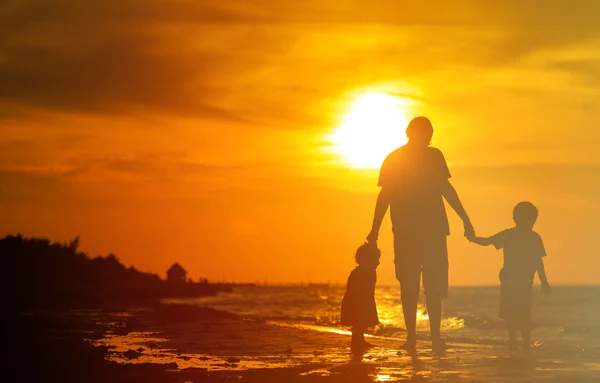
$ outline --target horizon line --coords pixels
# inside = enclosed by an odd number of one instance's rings
[[[212,284],[252,285],[262,287],[262,286],[273,287],[311,286],[345,286],[346,282],[269,282],[265,283],[256,281],[252,282],[237,281],[208,281]],[[550,286],[573,287],[600,287],[600,283],[592,284],[594,283],[557,283]],[[450,285],[449,288],[487,287],[499,287],[499,284],[475,284],[471,285],[463,284],[458,284],[456,285]],[[380,284],[375,287],[393,287],[400,286],[397,284]],[[534,284],[533,287],[538,286],[538,284]]]

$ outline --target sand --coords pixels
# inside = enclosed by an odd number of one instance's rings
[[[304,326],[234,317],[198,319],[159,324],[146,320],[143,331],[112,331],[93,343],[109,347],[109,360],[123,364],[164,364],[181,381],[208,381],[221,382],[238,381],[261,382],[369,382],[373,381],[480,382],[586,382],[600,382],[600,361],[587,358],[573,358],[568,361],[555,359],[551,354],[541,354],[534,348],[529,356],[510,352],[503,346],[449,343],[446,355],[439,357],[431,353],[428,340],[419,340],[416,356],[397,350],[403,339],[370,337],[369,341],[377,346],[369,351],[358,361],[352,359],[349,348],[349,334],[339,329],[315,326]]]

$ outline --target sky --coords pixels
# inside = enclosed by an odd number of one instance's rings
[[[64,242],[80,235],[82,250],[93,256],[114,253],[126,265],[162,275],[175,260],[184,266],[192,279],[270,283],[344,282],[354,265],[353,254],[369,232],[377,192],[377,168],[357,168],[337,152],[331,136],[344,122],[356,100],[369,91],[402,99],[405,118],[427,115],[436,129],[432,145],[444,151],[457,189],[479,235],[487,236],[512,226],[512,207],[524,199],[536,204],[541,212],[536,228],[544,240],[547,252],[546,267],[550,284],[599,284],[600,246],[594,239],[600,229],[600,135],[598,131],[600,84],[600,3],[594,0],[485,2],[476,0],[450,1],[255,1],[59,0],[53,2],[5,0],[0,8],[0,235],[20,233]],[[503,260],[499,251],[470,244],[463,238],[460,219],[450,210],[450,283],[454,285],[494,285]],[[379,240],[383,256],[378,272],[379,284],[394,284],[391,226],[387,216]],[[374,116],[363,128],[372,129],[381,122]],[[384,127],[402,132],[406,123]]]

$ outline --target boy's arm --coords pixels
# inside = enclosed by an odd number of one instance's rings
[[[481,246],[487,246],[492,245],[492,241],[491,238],[478,237],[474,237],[471,242],[475,243]]]
[[[550,291],[550,287],[546,275],[544,263],[542,258],[539,258],[537,269],[538,276],[542,285],[542,292],[546,293],[547,295]]]
[[[493,235],[489,237],[475,237],[470,241],[477,244],[481,246],[488,246],[493,245],[497,250],[504,248],[505,243],[507,239],[507,232],[506,230]]]

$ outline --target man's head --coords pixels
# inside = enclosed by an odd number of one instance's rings
[[[406,130],[406,134],[408,138],[410,143],[426,146],[430,144],[433,134],[433,127],[430,120],[425,117],[420,116],[412,119],[408,125]]]
[[[538,210],[535,205],[529,202],[519,202],[515,207],[513,211],[513,218],[518,228],[519,227],[531,229],[534,225],[538,217]]]

